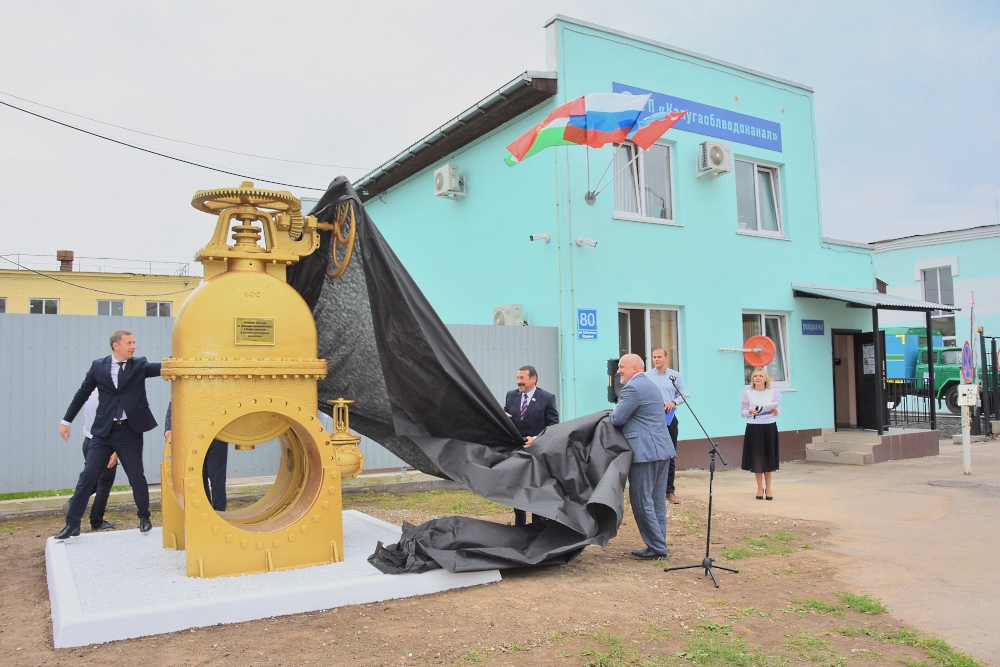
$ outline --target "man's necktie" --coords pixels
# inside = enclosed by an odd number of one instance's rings
[[[521,407],[520,412],[520,420],[524,419],[527,410],[528,404],[528,394],[523,394]]]
[[[125,361],[121,362],[116,362],[119,366],[119,371],[117,377],[117,386],[120,387],[122,386],[125,362]],[[124,416],[124,408],[119,398],[119,405],[117,413],[115,417],[116,420],[121,420]]]

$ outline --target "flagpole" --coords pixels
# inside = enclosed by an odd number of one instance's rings
[[[589,172],[589,145],[588,147],[588,190],[584,197],[585,201],[588,205],[593,205],[596,201],[596,197],[600,190],[597,193],[590,189]],[[598,187],[613,163],[618,153],[621,149],[624,143],[620,143],[617,147],[609,163],[598,182]]]
[[[620,170],[612,177],[612,179],[599,190],[593,194],[595,199],[607,186],[612,184],[617,177],[634,162],[638,159],[639,156],[645,152],[644,150],[637,147],[636,156],[631,160]]]

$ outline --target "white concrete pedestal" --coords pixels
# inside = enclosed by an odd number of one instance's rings
[[[46,563],[56,649],[166,633],[197,627],[231,623],[407,597],[499,581],[499,571],[452,574],[440,569],[420,574],[384,575],[366,562],[379,540],[386,544],[398,541],[401,528],[356,511],[344,511],[345,562],[294,570],[212,579],[188,578],[185,573],[185,553],[162,548],[161,529],[157,528],[144,536],[136,530],[89,533],[64,541],[46,540]]]

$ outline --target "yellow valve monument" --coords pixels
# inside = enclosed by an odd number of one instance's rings
[[[204,266],[204,281],[182,304],[172,332],[172,357],[163,361],[162,376],[172,382],[172,430],[162,466],[163,547],[186,550],[187,576],[212,577],[281,570],[342,561],[344,557],[342,521],[341,480],[359,475],[365,463],[356,437],[349,433],[348,399],[334,400],[334,433],[328,433],[317,417],[317,382],[327,375],[327,361],[317,358],[316,324],[306,303],[285,280],[285,268],[318,248],[320,228],[332,231],[333,277],[339,277],[349,261],[355,234],[353,208],[343,203],[335,223],[319,223],[314,216],[302,217],[300,201],[290,193],[258,189],[245,182],[239,187],[197,192],[191,203],[195,208],[219,216],[212,240],[195,255]],[[270,492],[246,508],[220,513],[213,510],[203,487],[202,469],[208,448],[215,438],[245,451],[277,438],[281,448],[280,467]],[[234,245],[227,244],[231,227]]]

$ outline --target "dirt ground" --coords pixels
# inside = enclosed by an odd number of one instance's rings
[[[644,665],[717,665],[776,667],[800,662],[831,667],[898,661],[910,667],[972,667],[979,664],[942,642],[901,627],[890,611],[881,611],[858,591],[846,590],[836,577],[847,557],[828,549],[829,526],[820,523],[728,513],[714,515],[712,549],[718,564],[741,569],[739,575],[717,570],[719,590],[698,570],[663,573],[663,566],[700,563],[705,551],[705,504],[689,498],[670,508],[669,561],[643,562],[630,557],[629,551],[643,546],[630,513],[607,548],[590,547],[570,565],[534,570],[502,572],[503,582],[428,596],[208,628],[74,649],[53,649],[43,542],[63,525],[59,516],[0,521],[0,665],[221,665],[512,665],[609,666]],[[345,497],[345,506],[397,524],[404,520],[417,524],[438,515],[463,514],[504,522],[512,520],[511,511],[465,492],[437,491],[402,495],[376,494]],[[134,516],[123,510],[108,516],[124,529],[138,527]],[[109,585],[113,585],[113,563],[109,562]]]

